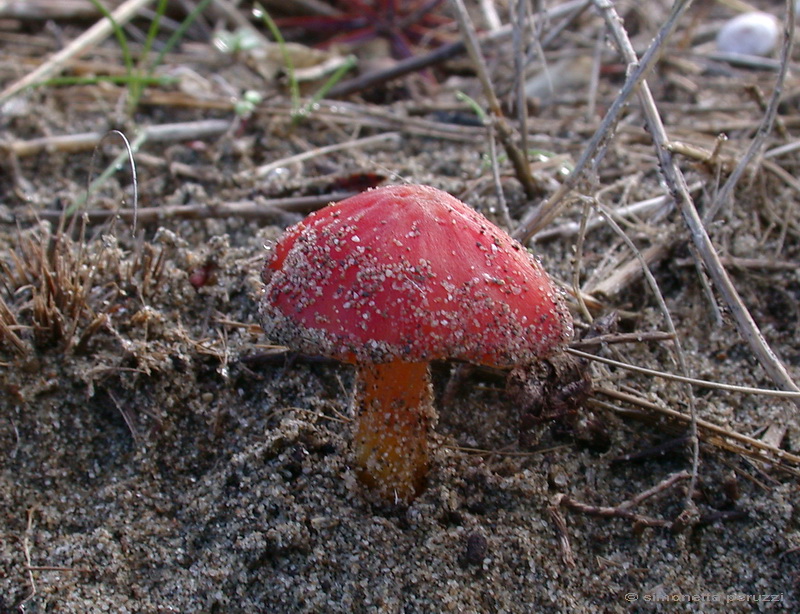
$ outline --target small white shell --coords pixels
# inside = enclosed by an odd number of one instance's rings
[[[767,56],[773,51],[777,43],[779,33],[777,20],[773,15],[763,12],[749,12],[740,15],[728,21],[720,30],[717,37],[717,47],[720,52],[756,56]]]

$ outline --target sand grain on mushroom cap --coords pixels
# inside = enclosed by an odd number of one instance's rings
[[[403,185],[374,189],[322,209],[286,231],[274,249],[263,270],[265,287],[260,316],[269,339],[306,353],[321,354],[356,365],[354,458],[360,480],[385,500],[410,500],[423,490],[429,463],[428,436],[436,421],[428,362],[437,359],[456,359],[497,366],[528,364],[560,350],[572,336],[572,321],[561,294],[540,264],[518,243],[478,213],[445,192],[427,186]]]

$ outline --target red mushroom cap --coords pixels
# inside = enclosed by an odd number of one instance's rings
[[[396,185],[370,190],[317,211],[289,229],[278,242],[264,269],[265,295],[260,309],[265,330],[271,339],[302,352],[325,355],[347,362],[427,361],[447,358],[500,366],[528,363],[553,353],[572,338],[572,320],[560,292],[539,263],[518,242],[461,201],[438,189],[417,185]]]

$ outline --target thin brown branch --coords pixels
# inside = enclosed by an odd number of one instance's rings
[[[691,479],[691,474],[683,470],[666,478],[651,488],[615,506],[596,506],[581,502],[566,495],[559,495],[554,499],[553,506],[558,507],[562,506],[575,512],[608,518],[619,518],[628,520],[639,526],[654,527],[673,527],[675,521],[651,517],[631,511],[644,501],[671,488],[680,481]]]
[[[624,333],[616,333],[601,335],[571,342],[569,348],[576,349],[582,349],[591,348],[602,345],[629,343],[660,342],[673,340],[674,336],[670,332],[654,331],[644,331],[646,332]]]

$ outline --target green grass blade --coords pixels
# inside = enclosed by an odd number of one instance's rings
[[[301,119],[308,116],[318,102],[323,99],[330,89],[340,81],[344,75],[356,65],[357,61],[356,56],[349,55],[345,61],[314,94],[309,102],[299,111],[295,115],[295,119]]]
[[[151,85],[156,86],[172,85],[178,83],[179,79],[175,77],[166,76],[152,77],[136,75],[102,75],[93,77],[56,77],[34,84],[35,87],[52,86],[91,85],[102,83],[110,83],[118,85],[129,85],[135,82],[142,82],[142,85],[147,86]]]
[[[140,66],[144,66],[151,51],[154,42],[160,29],[160,22],[166,10],[167,4],[167,0],[159,0],[155,15],[150,24],[146,38],[140,61]]]
[[[109,20],[116,38],[119,44],[125,66],[128,73],[132,74],[134,70],[134,65],[132,56],[124,32],[121,27],[102,3],[98,0],[90,0],[97,9],[105,18]]]
[[[455,94],[456,99],[467,104],[484,125],[488,125],[489,118],[486,112],[477,101],[462,91],[456,91]]]
[[[254,13],[260,16],[271,33],[278,45],[286,68],[289,81],[291,101],[293,111],[292,114],[294,116],[300,112],[300,97],[299,84],[296,77],[294,64],[291,58],[284,38],[277,25],[266,10],[261,4],[256,3],[254,7]]]
[[[191,25],[208,5],[210,4],[211,0],[201,0],[187,16],[176,30],[168,39],[152,66],[154,68],[162,64],[165,55],[175,47]],[[151,69],[150,74],[153,74]]]

